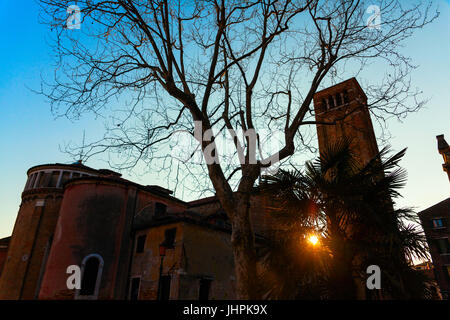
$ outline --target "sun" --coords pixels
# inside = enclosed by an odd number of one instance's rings
[[[309,243],[313,245],[314,246],[316,246],[319,242],[319,238],[315,235],[310,235],[308,238]]]

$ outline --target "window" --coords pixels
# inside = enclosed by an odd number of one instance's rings
[[[199,289],[199,300],[208,300],[209,297],[209,293],[211,284],[211,280],[207,279],[202,279],[200,280]]]
[[[328,109],[326,100],[325,100],[323,97],[321,102],[323,111],[327,110]]]
[[[72,179],[81,177],[81,173],[77,172],[73,172],[72,177]]]
[[[131,283],[130,300],[138,300],[139,296],[140,282],[140,278],[132,278]]]
[[[171,228],[173,229],[169,229],[165,230],[165,238],[163,244],[164,244],[166,248],[174,248],[175,239],[176,235],[176,228]]]
[[[157,202],[156,204],[155,202],[155,216],[158,217],[165,215],[167,210],[167,206],[165,204]]]
[[[90,296],[96,298],[98,295],[99,288],[101,280],[101,276],[103,267],[103,260],[101,256],[96,254],[92,254],[85,257],[82,263],[82,273],[81,288],[78,294],[80,296]]]
[[[51,177],[49,182],[48,187],[56,187],[57,185],[58,180],[60,175],[60,172],[58,171],[54,171],[51,173]]]
[[[350,102],[349,95],[348,96],[348,91],[346,90],[344,90],[343,93],[344,104],[346,104]]]
[[[450,246],[449,239],[447,238],[443,238],[441,239],[436,239],[434,240],[439,253],[442,254],[450,254]]]
[[[142,235],[137,238],[136,253],[143,253],[144,251],[146,239],[146,235]]]
[[[94,295],[95,291],[95,287],[97,279],[97,275],[99,270],[99,260],[96,258],[90,258],[86,263],[83,275],[81,289],[80,294],[83,295]]]
[[[432,219],[432,227],[435,228],[440,228],[444,227],[444,222],[442,218],[438,218],[440,219]]]
[[[66,171],[64,171],[62,175],[62,178],[60,183],[60,187],[62,187],[65,182],[69,180],[70,176],[70,172]]]
[[[161,283],[159,300],[169,300],[170,296],[170,291],[171,279],[170,275],[165,275],[167,276],[161,276]]]
[[[450,283],[450,265],[444,265],[442,268],[443,273],[445,281],[448,283]]]
[[[44,172],[46,173],[42,173],[41,178],[39,182],[39,186],[37,187],[48,187],[50,185],[52,173],[50,172]]]
[[[343,104],[342,102],[341,95],[339,92],[337,95],[336,93],[336,102],[337,106],[339,106]]]
[[[35,173],[30,176],[27,186],[25,187],[28,189],[30,189],[34,187],[34,185],[35,179],[37,175],[36,173]]]
[[[40,182],[40,181],[42,178],[43,173],[41,172],[39,172],[35,175],[37,175],[34,183],[34,188],[39,188]]]
[[[334,101],[333,96],[329,96],[328,100],[329,102],[329,108],[331,109],[335,107],[335,105]]]

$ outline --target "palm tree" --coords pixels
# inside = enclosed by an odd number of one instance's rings
[[[426,259],[428,255],[425,237],[417,228],[418,218],[411,209],[394,209],[394,199],[400,196],[397,190],[404,186],[407,173],[397,165],[405,153],[406,149],[386,159],[388,148],[384,149],[366,164],[361,164],[353,154],[348,140],[341,140],[323,152],[315,161],[306,163],[304,172],[280,170],[275,176],[266,176],[261,183],[260,190],[270,196],[279,205],[268,208],[270,213],[275,219],[274,230],[268,233],[268,240],[261,250],[261,263],[264,267],[263,279],[269,288],[267,297],[278,298],[308,298],[304,295],[313,292],[320,297],[336,299],[379,298],[379,291],[375,294],[365,289],[366,270],[368,265],[378,265],[382,273],[382,291],[384,298],[400,299],[425,297],[427,293],[424,281],[410,266],[413,258]],[[321,244],[313,250],[299,240],[304,235],[310,233],[312,228],[321,234]],[[289,270],[276,270],[282,267]]]

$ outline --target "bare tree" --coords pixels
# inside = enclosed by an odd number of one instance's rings
[[[53,79],[43,78],[41,92],[49,98],[54,112],[72,118],[87,112],[109,116],[104,138],[83,147],[87,156],[109,151],[119,155],[121,168],[130,168],[143,160],[148,166],[155,165],[181,184],[186,176],[196,179],[195,187],[205,191],[211,185],[232,223],[232,241],[236,270],[238,299],[259,298],[256,283],[256,257],[252,224],[249,217],[250,195],[262,169],[279,162],[286,162],[296,151],[301,153],[312,147],[310,126],[315,124],[311,103],[314,93],[327,82],[335,82],[346,68],[355,75],[371,61],[386,61],[389,72],[379,85],[366,86],[372,114],[382,122],[389,116],[403,117],[423,105],[409,83],[409,73],[414,67],[398,46],[415,31],[433,21],[438,15],[429,4],[384,0],[371,7],[372,1],[342,0],[331,1],[309,0],[211,0],[207,1],[81,0],[76,2],[81,11],[80,30],[72,29],[73,16],[68,19],[67,9],[73,2],[68,0],[40,0],[42,21],[50,26],[54,35],[54,47],[57,63]],[[190,133],[197,141],[187,158],[179,159],[171,151],[180,131]],[[232,137],[233,150],[220,150],[216,141],[220,135]],[[215,160],[193,165],[196,151]],[[268,131],[282,133],[281,140],[274,143]],[[374,10],[371,19],[367,20],[369,8]],[[239,131],[255,134],[242,136]],[[377,22],[381,14],[381,25]]]

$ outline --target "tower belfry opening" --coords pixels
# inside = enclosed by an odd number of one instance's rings
[[[355,78],[352,78],[318,92],[314,96],[314,107],[317,124],[317,129],[319,149],[323,150],[343,138],[348,138],[351,142],[351,149],[355,156],[363,164],[365,164],[378,154],[378,148],[369,111],[367,104],[367,97]]]

